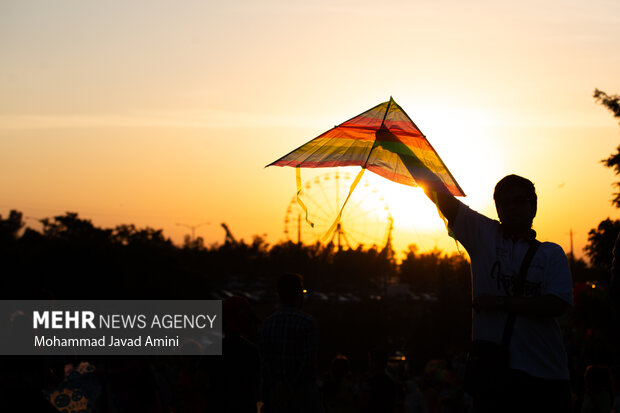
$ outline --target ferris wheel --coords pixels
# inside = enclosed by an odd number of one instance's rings
[[[305,216],[294,195],[288,205],[284,221],[284,234],[288,241],[306,244],[314,244],[318,242],[325,245],[331,244],[339,248],[355,249],[361,246],[382,248],[389,242],[393,225],[393,221],[388,205],[377,189],[365,179],[361,180],[353,192],[344,209],[341,218],[333,232],[326,237],[327,232],[335,220],[345,200],[354,177],[351,173],[339,171],[320,175],[305,183],[300,195],[308,210],[310,219],[314,224],[314,228],[304,221]]]

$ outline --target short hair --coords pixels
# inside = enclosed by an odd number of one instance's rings
[[[338,355],[331,361],[331,367],[332,373],[334,377],[339,378],[345,377],[348,373],[350,368],[350,364],[349,360],[346,356],[342,355]]]
[[[494,191],[493,198],[497,205],[497,200],[506,194],[510,192],[515,188],[521,188],[525,190],[528,195],[528,197],[533,203],[535,207],[537,204],[537,196],[533,182],[527,179],[517,175],[513,174],[506,176],[499,181],[496,185]]]
[[[303,296],[303,278],[300,274],[292,273],[287,273],[278,278],[278,293],[281,301],[286,303],[294,300],[301,295]]]
[[[253,321],[254,315],[248,301],[245,297],[236,296],[232,296],[222,302],[222,308],[223,330],[230,332],[241,332]]]

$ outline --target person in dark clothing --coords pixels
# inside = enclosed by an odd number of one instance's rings
[[[358,412],[358,404],[356,398],[356,393],[353,384],[349,378],[350,363],[347,357],[339,355],[332,360],[331,367],[331,377],[325,381],[323,388],[324,401],[326,413],[349,413]]]
[[[581,409],[581,413],[594,413],[611,412],[613,405],[613,394],[611,376],[608,368],[603,365],[589,365],[584,375],[585,389],[585,393],[583,403]]]
[[[222,312],[224,337],[222,343],[222,356],[215,359],[210,367],[208,407],[214,411],[242,413],[256,413],[259,396],[260,372],[260,358],[258,348],[247,337],[255,322],[256,318],[246,298],[234,296],[225,300],[222,305]]]
[[[397,392],[397,385],[386,372],[388,357],[386,352],[382,350],[372,350],[369,356],[369,377],[362,383],[361,406],[361,412],[366,413],[379,413],[381,412],[390,413],[395,411],[395,404]]]
[[[280,309],[264,321],[260,334],[259,345],[263,362],[263,384],[262,393],[265,412],[324,412],[317,382],[316,366],[318,342],[318,328],[315,319],[301,310],[304,299],[304,291],[302,277],[297,274],[286,274],[278,279],[278,291],[280,299]]]

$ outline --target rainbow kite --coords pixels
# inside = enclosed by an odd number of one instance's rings
[[[300,168],[304,167],[315,168],[360,165],[362,169],[351,186],[349,197],[352,192],[366,169],[395,182],[412,186],[420,185],[435,192],[451,193],[456,196],[466,196],[437,153],[419,129],[399,105],[390,97],[390,101],[382,103],[363,113],[329,130],[267,166],[291,166],[297,168],[297,200],[306,213],[306,221],[312,225],[308,218],[307,208],[299,198],[301,189]],[[334,224],[328,233],[334,228],[348,199],[347,197]]]

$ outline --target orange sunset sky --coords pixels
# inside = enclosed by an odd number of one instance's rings
[[[535,225],[540,240],[554,241],[570,250],[569,231],[573,230],[575,254],[582,257],[588,231],[606,217],[618,218],[620,213],[609,205],[616,176],[599,162],[620,144],[620,126],[607,110],[593,101],[593,89],[620,94],[620,2],[607,0],[577,1],[323,1],[301,2],[279,1],[26,1],[8,0],[0,2],[0,215],[14,208],[25,213],[28,225],[40,230],[36,219],[74,211],[103,227],[126,223],[161,228],[178,244],[189,230],[177,223],[192,225],[209,222],[195,230],[209,244],[225,240],[220,223],[226,221],[235,236],[249,241],[254,234],[265,235],[271,244],[283,240],[284,216],[296,186],[294,168],[263,167],[315,136],[393,96],[426,135],[467,195],[463,202],[495,219],[492,193],[495,183],[506,174],[517,173],[533,180],[540,199]],[[382,194],[394,218],[394,246],[399,252],[414,242],[424,251],[436,246],[449,252],[455,249],[431,203],[415,188],[394,184],[367,172],[365,176]],[[303,181],[328,170],[303,170]]]

